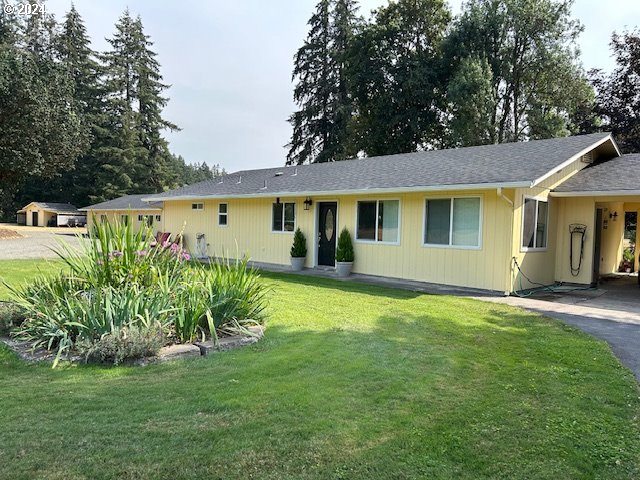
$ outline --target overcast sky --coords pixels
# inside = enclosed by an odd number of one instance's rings
[[[172,86],[167,93],[171,100],[165,111],[165,117],[181,127],[183,131],[166,134],[173,152],[184,156],[187,161],[220,164],[228,171],[282,165],[285,161],[286,150],[283,146],[288,142],[291,131],[286,119],[293,110],[291,76],[293,55],[306,36],[308,20],[318,0],[161,0],[75,0],[76,8],[83,17],[95,49],[102,50],[108,48],[104,38],[113,35],[114,24],[127,6],[133,14],[141,15],[146,33],[150,35],[162,67],[163,79]],[[574,15],[586,26],[580,41],[585,69],[598,68],[610,70],[613,64],[608,47],[610,33],[640,24],[640,2],[636,0],[575,0]],[[60,20],[71,4],[71,0],[48,0],[46,8]],[[366,13],[388,2],[384,0],[360,0],[361,12]],[[461,0],[449,0],[454,12],[459,12]]]

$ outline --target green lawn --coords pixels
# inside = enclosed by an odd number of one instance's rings
[[[420,295],[410,292],[304,277],[269,274],[264,278],[273,288],[266,338],[255,346],[202,359],[141,368],[65,367],[57,370],[20,363],[6,350],[0,349],[0,478],[77,479],[158,479],[162,478],[267,479],[405,479],[414,478],[605,479],[640,478],[640,389],[629,371],[620,366],[605,344],[553,320],[511,308],[454,297]],[[0,262],[0,274],[15,282],[32,273],[35,262]]]

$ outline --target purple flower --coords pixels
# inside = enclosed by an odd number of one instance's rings
[[[114,258],[122,257],[123,256],[123,252],[119,251],[115,251],[111,253]]]
[[[179,249],[179,245],[175,244],[172,244],[170,248],[171,252],[175,254],[176,253],[178,253]]]
[[[171,244],[170,243],[168,240],[162,243],[162,247],[166,249],[167,248],[169,248]]]
[[[191,260],[191,257],[189,253],[183,252],[182,256],[183,260],[187,261]]]
[[[136,254],[137,256],[142,257],[147,255],[147,251],[145,250],[139,250],[141,251],[137,251]]]

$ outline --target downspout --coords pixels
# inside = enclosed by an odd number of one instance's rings
[[[512,252],[513,244],[513,232],[514,210],[514,202],[506,196],[504,194],[502,187],[498,187],[496,191],[498,197],[502,198],[511,208],[509,222],[509,231],[508,238],[509,252]],[[505,296],[509,296],[513,288],[512,281],[512,262],[511,264],[512,257],[510,253],[509,258],[506,267],[506,277],[508,280],[508,285],[504,292]]]

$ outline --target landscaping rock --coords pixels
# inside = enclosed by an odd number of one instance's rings
[[[262,326],[248,327],[248,329],[252,335],[237,335],[219,338],[218,342],[214,344],[214,341],[199,342],[195,343],[199,348],[202,355],[207,355],[212,352],[219,351],[225,351],[256,343],[264,334],[264,330]]]
[[[199,357],[201,354],[200,348],[191,344],[180,344],[176,345],[170,345],[161,348],[156,357],[155,360],[159,362],[168,361],[177,359]]]

